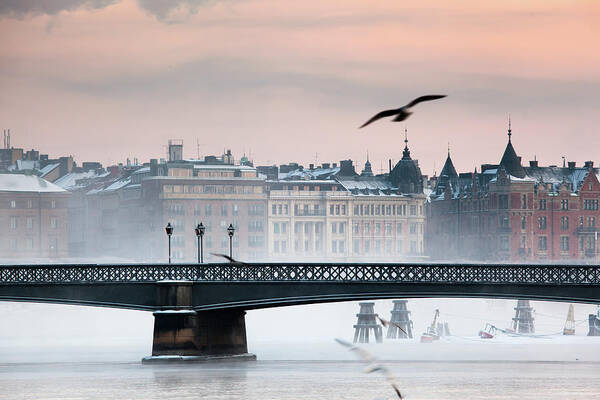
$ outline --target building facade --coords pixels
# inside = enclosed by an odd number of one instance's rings
[[[560,167],[554,166],[541,167],[536,160],[530,162],[528,167],[523,167],[511,141],[512,133],[509,126],[509,141],[499,164],[483,164],[480,172],[457,174],[449,154],[428,205],[427,253],[436,259],[459,260],[495,260],[518,261],[555,260],[597,260],[599,256],[598,246],[600,186],[598,176],[598,169],[593,167],[593,162],[587,160],[583,167],[577,167],[574,161]]]
[[[351,160],[344,160],[338,164],[325,164],[316,168],[311,165],[307,171],[300,168],[279,174],[279,179],[267,182],[269,189],[268,209],[269,215],[269,238],[268,257],[273,260],[341,261],[388,262],[413,259],[422,256],[424,247],[423,238],[425,218],[424,204],[426,197],[423,193],[423,179],[417,162],[411,159],[407,144],[402,158],[388,174],[373,176],[369,160],[360,176],[355,172]]]
[[[0,233],[0,258],[21,258],[25,259],[66,257],[68,253],[68,211],[68,192],[61,188],[36,176],[13,174],[0,174],[0,221],[5,228]]]

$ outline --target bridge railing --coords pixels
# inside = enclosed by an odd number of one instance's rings
[[[237,265],[233,264],[142,264],[108,265],[91,264],[81,265],[24,265],[0,266],[0,285],[31,284],[65,284],[84,283],[88,284],[145,282],[149,283],[168,280],[180,280],[204,282],[248,281],[281,282],[306,281],[313,282],[373,282],[390,283],[397,282],[470,284],[468,283],[562,285],[574,284],[581,285],[600,285],[600,267],[591,265],[543,265],[489,264],[485,265],[467,264],[454,265],[450,264],[352,264],[330,263],[296,263],[292,264],[262,263]]]

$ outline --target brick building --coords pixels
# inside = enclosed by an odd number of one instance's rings
[[[600,186],[597,169],[593,167],[593,162],[587,160],[583,167],[577,167],[574,161],[561,166],[539,166],[536,160],[530,161],[528,167],[524,167],[511,142],[512,133],[509,125],[507,146],[499,164],[483,164],[479,172],[457,174],[449,153],[428,205],[428,223],[426,233],[427,253],[436,259],[532,261],[541,260],[597,260],[599,255],[598,246]]]
[[[65,257],[68,253],[68,243],[67,239],[68,221],[67,207],[68,199],[68,192],[61,188],[36,176],[13,174],[0,174],[0,223],[5,227],[0,233],[0,257],[5,258],[46,258]]]

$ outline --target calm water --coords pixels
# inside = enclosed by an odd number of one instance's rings
[[[0,399],[7,399],[221,399],[291,400],[304,399],[391,399],[395,396],[381,375],[363,374],[364,365],[357,362],[258,361],[254,363],[184,366],[145,366],[135,363],[0,364]],[[387,364],[394,373],[405,397],[409,399],[520,399],[600,399],[600,363],[476,362],[409,362],[405,363],[391,362]]]

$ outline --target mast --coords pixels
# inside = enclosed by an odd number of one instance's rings
[[[575,333],[574,307],[571,303],[568,310],[567,317],[563,331],[563,335],[574,335]]]

